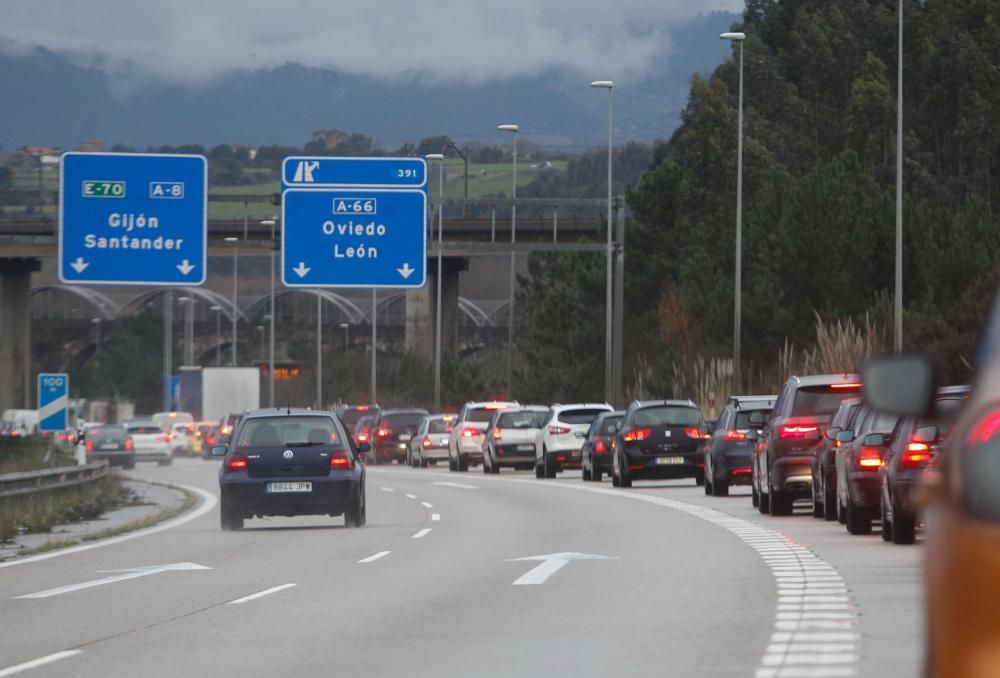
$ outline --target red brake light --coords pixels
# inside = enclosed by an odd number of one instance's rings
[[[593,451],[598,453],[602,453],[607,451],[607,446],[602,438],[598,437],[595,441],[593,445]]]
[[[481,435],[481,432],[477,428],[473,427],[466,427],[461,431],[461,436],[466,438],[473,437]]]
[[[454,427],[453,426],[449,426],[445,428],[445,433],[451,433],[454,431]]]
[[[425,448],[430,448],[432,445],[432,441],[429,435],[425,435],[422,441],[422,446]]]
[[[809,434],[818,432],[818,426],[812,425],[786,425],[779,428],[779,438],[806,438]]]
[[[365,405],[361,405],[354,408],[358,411],[364,412],[369,410],[369,406]]]
[[[330,468],[336,470],[343,470],[352,468],[353,464],[351,459],[346,452],[342,451],[333,453],[330,459]]]
[[[243,471],[248,469],[248,459],[245,453],[237,452],[233,452],[226,464],[227,471]]]
[[[684,430],[687,435],[692,438],[701,439],[706,439],[711,436],[708,434],[703,434],[698,428],[694,427],[688,427],[684,429]]]
[[[737,430],[730,430],[725,432],[724,437],[724,441],[746,441],[746,434]]]
[[[549,433],[553,435],[561,435],[570,433],[571,429],[567,427],[553,425],[548,428]]]
[[[86,452],[92,452],[93,450],[93,441],[89,440],[87,440],[85,444],[85,448]]]
[[[652,433],[652,429],[646,428],[642,429],[636,429],[626,432],[623,436],[624,442],[632,442],[643,441],[649,438]]]
[[[377,432],[377,437],[381,439],[387,438],[391,435],[392,431],[386,428],[380,428]]]
[[[862,448],[857,459],[857,467],[863,470],[875,470],[881,467],[883,463],[881,455],[877,449],[873,448]]]
[[[214,436],[208,436],[206,439],[207,444],[210,445],[215,445],[216,439]]]
[[[502,436],[502,431],[500,427],[496,427],[493,432],[493,436],[495,440],[500,440]]]
[[[130,451],[134,450],[134,444],[131,438],[127,438],[125,442],[125,450]]]
[[[908,444],[901,458],[901,467],[904,469],[917,469],[926,467],[929,463],[931,459],[930,447],[926,443],[918,442],[912,442]]]
[[[861,389],[864,385],[860,383],[843,383],[841,384],[833,384],[829,387],[832,389]]]
[[[164,433],[157,436],[157,440],[159,441],[166,442],[170,442],[172,439],[172,435],[167,433]]]

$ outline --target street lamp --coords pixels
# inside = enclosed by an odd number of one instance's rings
[[[238,249],[235,243],[238,242],[238,238],[233,236],[224,238],[225,241],[231,244],[233,251],[233,273],[232,324],[232,352],[231,364],[234,368],[237,364],[237,332],[238,310]]]
[[[462,159],[464,163],[464,197],[467,202],[468,199],[468,184],[469,180],[468,163],[468,155],[457,147],[458,146],[453,142],[451,142],[442,149],[442,155],[449,149],[453,149]],[[467,203],[463,205],[463,218],[467,216]]]
[[[743,149],[743,47],[746,37],[745,33],[739,32],[728,32],[720,35],[721,39],[739,43],[738,143],[737,156],[737,194],[736,227],[735,284],[734,318],[733,367],[734,381],[733,386],[734,392],[740,392],[741,378],[741,298],[742,276],[742,193]]]
[[[215,312],[216,316],[216,337],[215,341],[216,347],[216,360],[217,366],[221,366],[221,312],[222,308],[218,305],[210,306],[209,310]]]
[[[323,370],[322,349],[323,295],[322,290],[316,290],[317,308],[317,315],[316,338],[317,348],[316,371],[316,386],[317,390],[316,405],[317,409],[322,409],[323,395],[323,381],[322,374]]]
[[[275,258],[274,254],[275,232],[278,217],[274,216],[272,219],[260,221],[261,225],[267,226],[271,226],[270,280],[270,318],[269,341],[269,406],[274,408],[274,393],[275,389],[274,372],[275,334]]]
[[[436,287],[435,318],[434,393],[434,412],[440,412],[441,371],[442,333],[442,274],[443,204],[444,172],[444,153],[439,153],[425,155],[426,160],[437,160],[439,168],[439,194],[440,202],[438,206],[437,268]]]
[[[194,305],[195,301],[193,293],[189,292],[187,297],[182,297],[177,300],[179,304],[185,305],[185,325],[184,336],[185,346],[184,363],[189,366],[193,364],[193,321]]]
[[[598,89],[608,89],[608,149],[607,172],[607,233],[606,256],[606,305],[605,348],[605,394],[606,402],[612,402],[613,398],[612,391],[612,248],[612,173],[613,165],[612,98],[614,83],[610,80],[591,82],[590,87]]]
[[[100,317],[96,317],[91,319],[91,323],[95,325],[96,336],[95,343],[95,354],[99,357],[101,350],[101,323],[102,321]]]
[[[903,304],[902,300],[903,276],[902,266],[903,246],[903,217],[902,213],[903,201],[903,65],[903,0],[899,0],[898,15],[898,42],[897,109],[896,207],[895,277],[894,324],[894,347],[896,352],[902,352],[902,331]]]
[[[513,136],[512,155],[513,172],[511,216],[511,241],[510,264],[509,295],[508,313],[509,317],[508,324],[508,348],[506,372],[507,386],[507,397],[512,399],[512,368],[514,333],[514,299],[516,272],[515,268],[516,258],[514,247],[516,240],[516,210],[517,168],[517,134],[520,127],[516,124],[502,124],[497,126],[498,131],[511,132]]]
[[[338,326],[345,331],[345,359],[346,357],[346,353],[349,347],[349,329],[350,325],[347,323],[342,323]]]

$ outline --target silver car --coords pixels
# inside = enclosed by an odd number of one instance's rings
[[[135,420],[124,424],[134,445],[134,460],[139,461],[155,461],[162,466],[170,465],[173,461],[172,434],[162,430],[156,422],[151,420]]]
[[[489,474],[498,474],[501,467],[512,467],[516,469],[531,469],[535,463],[535,440],[550,408],[539,406],[525,406],[505,410],[497,411],[488,425],[483,442],[483,472]]]
[[[429,465],[435,465],[439,461],[447,461],[449,456],[449,442],[456,419],[456,415],[430,415],[423,418],[416,433],[410,441],[407,456],[407,462],[410,466],[425,468]]]

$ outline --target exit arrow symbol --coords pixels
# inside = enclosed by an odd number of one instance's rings
[[[82,274],[84,270],[88,268],[90,264],[85,262],[82,257],[78,257],[74,262],[70,263],[70,267],[74,269],[78,274]]]
[[[14,599],[38,599],[51,597],[85,589],[170,571],[184,571],[209,570],[213,568],[188,562],[106,571],[108,573],[122,573],[111,576],[47,590],[18,597]]]
[[[398,268],[397,271],[401,274],[404,279],[408,279],[409,277],[416,269],[411,268],[408,262],[403,264],[403,268]]]
[[[311,268],[305,266],[304,262],[300,261],[297,267],[292,269],[301,279],[310,272]]]
[[[176,266],[183,275],[188,275],[195,267],[194,265],[190,264],[188,259],[184,259],[181,264]]]
[[[576,560],[608,560],[617,558],[605,556],[572,552],[550,554],[510,559],[504,562],[535,561],[541,561],[541,563],[514,581],[512,585],[541,585],[550,577],[571,561]]]

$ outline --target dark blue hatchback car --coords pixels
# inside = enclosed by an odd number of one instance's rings
[[[365,468],[341,422],[331,413],[294,409],[267,409],[248,413],[242,418],[227,447],[213,448],[213,456],[224,456],[219,474],[221,497],[221,526],[223,530],[240,530],[245,520],[253,517],[315,515],[344,516],[346,527],[360,527],[366,523]],[[358,453],[366,452],[367,444],[356,449]]]

